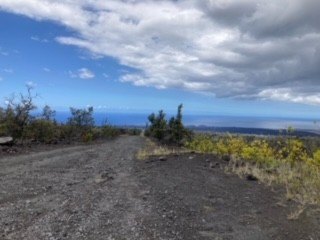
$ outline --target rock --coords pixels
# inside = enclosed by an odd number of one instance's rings
[[[258,178],[251,174],[248,174],[246,177],[247,180],[250,181],[257,181],[258,179]]]
[[[231,160],[230,155],[229,155],[226,154],[222,156],[222,160],[225,160],[223,161],[229,162]]]
[[[13,138],[11,137],[0,137],[0,145],[12,145],[13,143]]]
[[[215,168],[219,166],[219,163],[216,162],[214,163],[211,162],[209,165],[209,168]]]
[[[167,159],[163,156],[162,156],[158,158],[160,159],[158,160],[162,161],[166,161]]]

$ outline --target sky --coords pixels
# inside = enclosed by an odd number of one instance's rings
[[[96,111],[135,112],[145,112],[163,109],[169,112],[174,112],[178,104],[184,103],[186,113],[240,116],[258,116],[320,118],[320,0],[200,0],[107,0],[0,0],[0,103],[4,105],[6,97],[25,91],[25,85],[33,86],[38,95],[36,101],[39,106],[49,105],[58,110],[67,110],[70,106],[77,107],[93,106]]]

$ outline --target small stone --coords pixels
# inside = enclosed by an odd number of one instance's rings
[[[259,179],[257,177],[251,174],[248,174],[246,177],[247,180],[250,181],[256,181]]]
[[[163,156],[162,156],[158,158],[160,159],[158,160],[162,161],[166,161],[167,159]]]
[[[229,162],[231,160],[230,155],[229,155],[226,154],[222,156],[222,160],[225,160],[223,161]]]

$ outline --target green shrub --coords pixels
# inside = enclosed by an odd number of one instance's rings
[[[137,128],[130,128],[128,129],[127,129],[126,133],[130,135],[137,136],[139,136],[142,132],[142,130]]]
[[[167,122],[165,118],[165,113],[162,111],[164,110],[160,110],[158,114],[159,115],[157,115],[153,113],[147,117],[150,123],[150,125],[147,130],[149,135],[153,137],[154,137],[160,141],[164,140],[165,137],[167,133]]]
[[[66,125],[69,126],[64,129],[65,130],[64,134],[68,140],[83,140],[84,137],[87,133],[92,132],[94,125],[93,111],[93,107],[90,107],[86,109],[82,109],[70,108],[70,111],[71,115],[68,120]]]
[[[31,122],[28,126],[26,132],[26,138],[28,139],[32,139],[38,142],[45,143],[50,143],[57,142],[60,137],[60,130],[58,126],[53,122],[48,120],[43,119],[39,119]]]
[[[120,135],[120,130],[117,128],[110,125],[106,125],[102,127],[101,128],[101,136],[104,138],[112,138],[117,136]]]
[[[84,129],[91,129],[94,125],[93,111],[93,107],[89,107],[86,109],[82,109],[70,108],[71,117],[68,119],[67,124],[69,125],[78,127]]]
[[[217,151],[217,146],[216,142],[214,142],[211,136],[203,134],[199,135],[197,135],[190,141],[186,142],[185,146],[190,149],[198,152],[209,153],[216,153]]]
[[[82,135],[82,141],[86,143],[92,142],[94,140],[94,136],[92,132],[88,131],[89,132],[84,132]]]
[[[311,160],[310,158],[310,163],[314,165],[315,166],[319,167],[320,169],[320,149],[316,150],[313,154],[313,156]]]
[[[187,141],[191,139],[192,132],[184,127],[182,120],[182,112],[183,104],[179,104],[176,117],[172,117],[168,123],[165,118],[166,114],[161,109],[157,115],[153,113],[148,117],[150,124],[147,128],[145,132],[145,136],[153,137],[162,142],[180,145]]]

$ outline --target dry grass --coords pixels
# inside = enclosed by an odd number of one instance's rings
[[[225,170],[229,173],[235,173],[241,178],[249,174],[254,176],[261,182],[269,186],[277,185],[284,186],[286,190],[286,192],[281,201],[277,204],[281,206],[286,206],[285,202],[289,200],[297,202],[300,205],[287,216],[288,220],[297,220],[308,206],[320,206],[320,176],[316,170],[312,170],[309,166],[302,164],[298,166],[292,167],[288,164],[283,164],[273,171],[270,171],[260,166],[260,167],[249,162],[242,161],[232,158]]]
[[[304,212],[305,208],[305,206],[300,206],[300,207],[288,215],[287,218],[289,220],[294,220],[298,219],[303,212]]]
[[[238,160],[234,158],[231,158],[230,164],[226,167],[226,171],[234,173],[241,177],[245,176],[250,174],[256,177],[259,181],[264,183],[270,186],[274,184],[278,184],[284,186],[286,190],[286,194],[285,196],[286,200],[293,200],[297,202],[302,206],[305,206],[309,204],[320,204],[320,176],[317,170],[311,168],[305,164],[296,165],[293,167],[289,164],[284,163],[280,165],[275,169],[271,171],[267,169],[262,166],[259,166],[250,162],[242,161]]]
[[[139,150],[136,155],[136,158],[140,160],[144,160],[147,159],[152,156],[163,156],[177,154],[190,153],[191,151],[187,149],[183,148],[176,147],[162,146],[147,138],[146,139],[146,143],[144,148]]]

